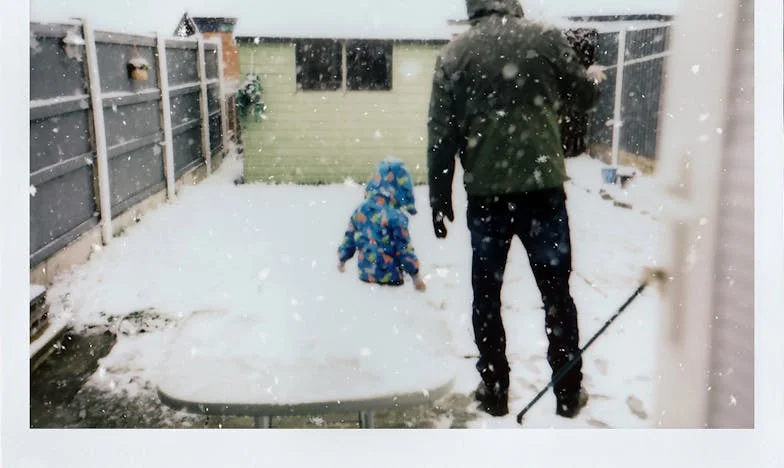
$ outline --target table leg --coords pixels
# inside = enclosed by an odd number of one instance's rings
[[[256,428],[263,428],[267,429],[270,428],[271,421],[269,416],[255,416],[254,419]]]
[[[359,413],[360,421],[360,428],[369,429],[374,428],[374,411],[363,411]]]

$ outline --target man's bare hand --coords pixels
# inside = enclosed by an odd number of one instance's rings
[[[598,84],[607,79],[607,77],[603,67],[594,63],[593,65],[590,65],[586,71],[586,73],[594,82]]]

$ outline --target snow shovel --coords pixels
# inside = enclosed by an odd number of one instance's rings
[[[544,394],[555,384],[563,378],[582,356],[585,351],[609,326],[645,289],[650,284],[652,280],[662,281],[666,276],[662,270],[646,270],[645,278],[630,297],[626,301],[617,311],[613,316],[608,319],[605,323],[578,352],[576,356],[564,366],[538,394],[517,414],[517,422],[522,425],[523,416],[528,412],[533,405],[537,403]]]

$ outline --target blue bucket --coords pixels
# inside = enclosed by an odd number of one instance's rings
[[[615,184],[617,179],[617,168],[602,168],[602,176],[604,183],[611,184]]]

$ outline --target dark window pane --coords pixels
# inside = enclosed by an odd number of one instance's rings
[[[346,45],[347,75],[347,89],[352,90],[391,90],[392,47],[392,43],[385,41],[348,41]]]
[[[302,40],[295,43],[296,67],[296,76],[298,89],[307,90],[338,90],[341,86],[341,60],[342,56],[340,43],[332,40]]]

